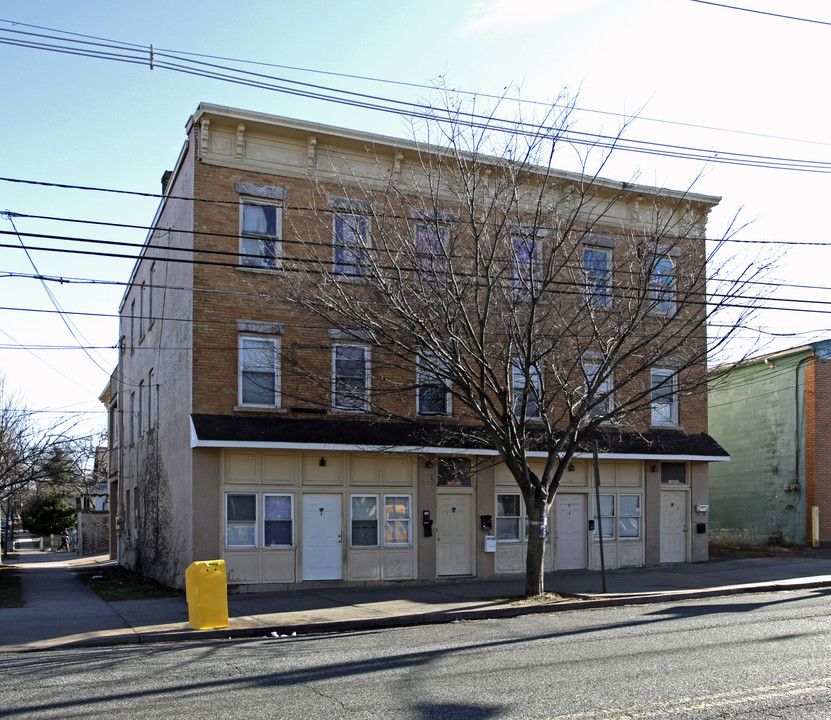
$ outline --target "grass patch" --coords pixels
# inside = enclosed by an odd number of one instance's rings
[[[20,573],[17,569],[6,565],[0,565],[0,608],[14,608],[23,606]]]
[[[105,566],[76,571],[78,579],[104,600],[108,602],[176,597],[180,597],[184,595],[182,591],[161,585],[121,566]]]
[[[487,599],[492,601],[510,605],[524,606],[531,605],[536,605],[563,602],[574,599],[570,596],[550,592],[546,592],[540,595],[528,597],[523,595],[491,597]]]

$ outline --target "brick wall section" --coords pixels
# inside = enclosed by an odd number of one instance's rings
[[[818,506],[820,519],[819,526],[821,544],[831,542],[831,444],[829,440],[831,436],[831,361],[815,358],[808,362],[805,374],[805,445],[806,449],[805,466],[805,503],[807,536],[805,541],[810,543],[812,538],[812,506]]]
[[[239,196],[234,188],[237,181],[281,187],[287,191],[283,221],[284,255],[295,255],[294,237],[319,241],[322,254],[331,253],[331,215],[308,209],[325,206],[326,195],[344,195],[344,187],[320,185],[304,180],[196,162],[194,195],[227,202],[197,204],[194,211],[195,246],[201,249],[229,253],[215,257],[220,262],[227,262],[230,266],[198,265],[194,266],[193,413],[232,414],[238,403],[238,335],[234,322],[240,318],[285,323],[285,333],[281,339],[281,388],[283,409],[294,406],[330,408],[331,342],[323,323],[280,298],[280,273],[231,267],[239,250]],[[411,387],[415,380],[415,370],[384,362],[383,354],[376,348],[372,348],[372,394],[374,399],[402,384]],[[679,422],[685,432],[695,434],[708,431],[706,393],[702,390],[680,397]],[[390,391],[387,405],[395,414],[416,417],[415,390],[402,395]],[[645,429],[649,421],[646,411],[637,424]],[[455,409],[463,421],[470,421],[457,404]],[[703,326],[700,335],[690,342],[705,342]],[[391,210],[400,217],[409,213]],[[223,293],[209,292],[221,288]]]

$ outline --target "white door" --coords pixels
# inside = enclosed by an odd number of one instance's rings
[[[473,520],[472,515],[473,499],[471,495],[442,494],[438,496],[438,517],[436,523],[437,575],[473,575]]]
[[[579,569],[587,569],[587,551],[588,539],[587,534],[586,495],[561,495],[556,496],[556,570]]]
[[[335,580],[342,579],[342,536],[341,495],[302,495],[302,580]]]
[[[687,493],[678,491],[661,491],[661,524],[660,563],[686,562],[687,530]]]

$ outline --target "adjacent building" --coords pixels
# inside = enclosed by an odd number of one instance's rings
[[[365,337],[322,326],[281,293],[281,258],[297,235],[323,223],[330,229],[335,271],[348,276],[355,258],[354,238],[371,236],[360,199],[348,198],[343,157],[362,182],[378,182],[423,159],[424,148],[408,141],[202,103],[187,123],[187,139],[175,168],[163,177],[164,195],[121,305],[120,363],[103,397],[111,415],[111,491],[120,562],[179,586],[189,562],[224,557],[230,584],[242,590],[290,588],[300,583],[405,581],[521,573],[524,569],[525,516],[521,495],[494,450],[478,439],[448,441],[442,425],[457,421],[449,394],[420,381],[418,360],[398,371],[414,389],[397,400],[395,420],[364,413],[369,396],[380,386],[373,374],[373,351]],[[682,396],[672,390],[671,369],[655,369],[652,415],[601,454],[601,518],[596,518],[592,466],[588,451],[570,464],[552,512],[546,568],[599,568],[599,532],[602,527],[607,568],[706,560],[708,543],[708,463],[728,459],[725,451],[707,435],[707,407],[703,392]],[[612,232],[624,225],[637,205],[664,191],[637,185],[622,193]],[[615,248],[600,226],[585,256],[595,270]],[[327,393],[308,383],[303,368],[327,367],[332,381]],[[704,219],[717,198],[688,196]],[[410,217],[415,242],[420,242],[419,220]],[[703,223],[700,237],[690,240],[704,248]]]
[[[726,466],[714,466],[711,470],[711,537],[714,542],[747,545],[806,545],[831,543],[831,467],[826,459],[831,449],[831,339],[749,359],[738,364],[712,370],[709,397],[710,428],[713,436],[730,452],[731,462]]]

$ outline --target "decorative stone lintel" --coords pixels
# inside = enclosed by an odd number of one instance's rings
[[[608,248],[616,248],[616,240],[615,236],[595,234],[588,234],[582,237],[582,244]]]
[[[374,208],[374,204],[366,200],[355,199],[337,196],[330,196],[326,199],[330,207],[339,210],[364,214],[369,214],[373,212]]]
[[[371,341],[371,334],[365,331],[355,330],[345,330],[332,328],[328,330],[328,337],[333,340],[356,341],[367,342]]]
[[[287,196],[287,192],[285,188],[273,186],[261,185],[253,183],[239,181],[235,183],[235,190],[238,194],[275,200],[284,201]]]
[[[267,322],[252,320],[236,320],[235,324],[237,332],[243,332],[270,335],[283,335],[285,332],[285,324],[276,322]]]
[[[457,218],[454,213],[447,211],[441,211],[416,208],[412,208],[410,212],[410,218],[417,221],[428,222],[451,223],[457,222]]]
[[[532,224],[526,223],[509,223],[509,232],[514,235],[545,238],[548,235],[549,229],[538,227]]]
[[[675,244],[657,244],[655,251],[655,255],[659,256],[680,257],[682,253],[681,248]]]

